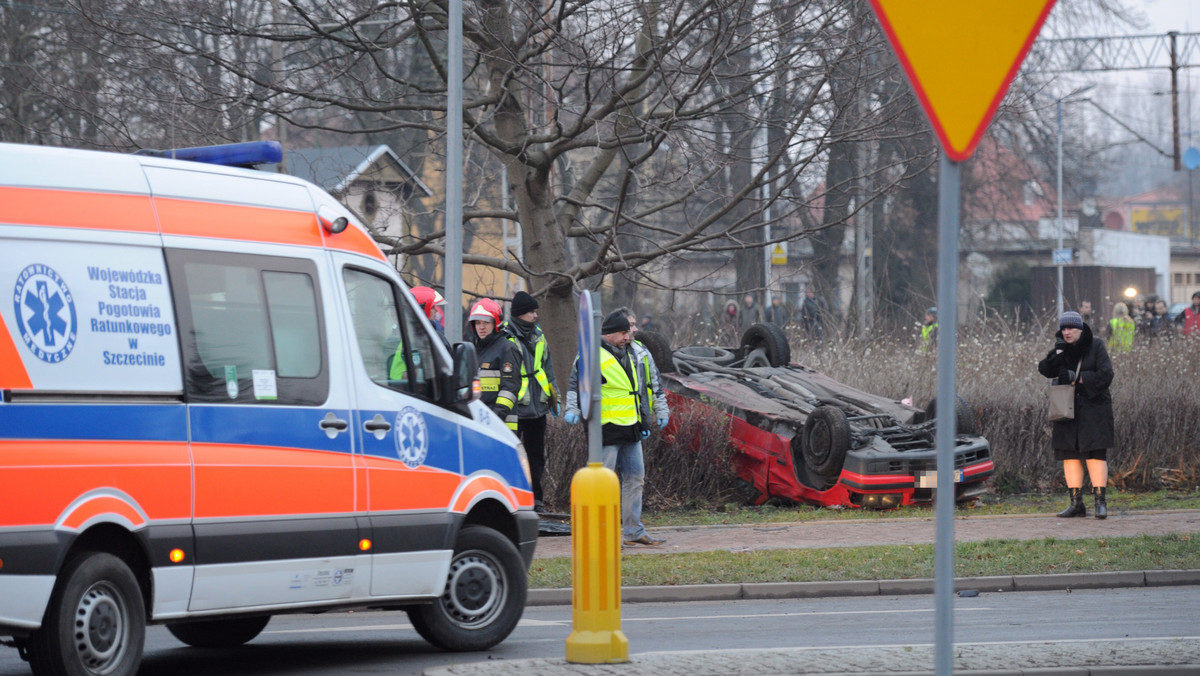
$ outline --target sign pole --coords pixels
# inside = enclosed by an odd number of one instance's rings
[[[948,676],[952,673],[953,645],[954,514],[956,491],[954,480],[954,456],[957,396],[955,386],[956,341],[957,333],[957,279],[960,215],[961,167],[943,152],[939,156],[938,189],[938,288],[939,327],[937,345],[937,386],[936,453],[937,457],[935,503],[935,675]]]

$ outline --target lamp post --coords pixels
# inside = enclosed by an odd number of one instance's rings
[[[1055,257],[1057,278],[1056,299],[1057,316],[1061,316],[1063,312],[1063,267],[1064,263],[1059,253],[1063,248],[1064,225],[1063,220],[1063,143],[1062,120],[1062,106],[1064,102],[1073,102],[1079,99],[1071,99],[1091,89],[1096,85],[1089,85],[1073,91],[1065,96],[1056,98],[1057,132],[1057,235],[1057,244]]]

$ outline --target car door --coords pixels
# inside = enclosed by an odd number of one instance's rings
[[[356,504],[351,416],[342,366],[340,334],[325,318],[325,308],[333,304],[323,291],[329,281],[319,267],[327,262],[319,249],[277,247],[260,254],[250,245],[238,251],[173,248],[167,250],[183,348],[195,490],[196,575],[188,611],[319,603],[351,598],[360,580],[364,590],[368,571],[362,570]]]
[[[449,507],[462,479],[461,426],[466,419],[459,413],[437,405],[440,371],[448,369],[448,357],[438,338],[432,335],[392,270],[382,262],[348,254],[334,253],[346,324],[351,332],[349,352],[354,383],[353,428],[366,474],[367,506],[372,538],[372,596],[421,596],[439,593],[447,573],[451,551],[452,516]]]

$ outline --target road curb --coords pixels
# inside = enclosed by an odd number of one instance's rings
[[[628,586],[621,589],[622,601],[626,603],[740,600],[757,599],[813,598],[847,596],[886,596],[934,593],[934,578],[917,578],[879,581],[839,581],[791,582],[661,586]],[[1036,575],[968,577],[954,578],[955,591],[972,589],[984,592],[1006,592],[1200,585],[1200,569],[1180,570],[1125,571]],[[529,589],[526,606],[570,605],[571,601],[571,588]],[[1187,673],[1200,674],[1200,670]]]

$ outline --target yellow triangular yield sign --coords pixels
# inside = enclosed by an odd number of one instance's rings
[[[948,156],[955,161],[964,161],[972,154],[1054,4],[1054,0],[871,0],[876,14]]]

